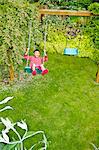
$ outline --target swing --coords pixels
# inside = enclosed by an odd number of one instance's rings
[[[78,53],[78,49],[76,48],[65,48],[64,51],[64,55],[77,55]]]
[[[66,40],[66,48],[64,50],[64,55],[78,55],[78,49],[76,48],[67,48],[67,37]]]
[[[32,72],[32,70],[29,66],[29,60],[27,59],[26,67],[24,68],[24,72],[31,74]],[[47,23],[46,25],[44,37],[44,56],[46,53],[46,38],[47,32],[46,31],[47,27]],[[31,32],[31,25],[32,25],[30,21],[30,30],[29,34],[28,47],[28,55],[29,57],[30,46]],[[42,72],[43,71],[39,68],[35,68],[37,74],[41,74]],[[44,65],[44,60],[43,63]]]
[[[67,41],[68,41],[66,36],[66,46],[64,50],[64,55],[78,55],[78,49],[76,48],[67,48]],[[74,36],[76,35],[73,33],[71,34]],[[74,34],[74,35],[73,35],[73,34]]]

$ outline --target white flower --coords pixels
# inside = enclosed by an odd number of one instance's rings
[[[1,117],[1,119],[2,123],[6,126],[7,130],[12,129],[13,129],[15,124],[12,124],[10,120],[7,118],[5,119]]]
[[[7,129],[3,130],[3,132],[8,133],[10,129],[6,128]]]
[[[2,101],[0,101],[0,104],[2,104],[6,103],[14,97],[8,97],[6,98]]]
[[[7,144],[8,142],[9,144],[9,138],[7,134],[6,135],[5,130],[3,130],[2,133],[3,138]]]
[[[5,143],[5,141],[1,136],[0,134],[0,143]]]
[[[25,130],[27,130],[27,124],[22,120],[21,122],[17,122],[17,125],[21,128]]]
[[[11,106],[7,106],[5,107],[1,109],[0,108],[0,112],[10,109],[14,110],[13,109]]]

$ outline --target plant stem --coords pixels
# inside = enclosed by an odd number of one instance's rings
[[[13,128],[12,130],[16,133],[20,141],[21,146],[21,150],[23,150],[23,141],[22,143],[23,139],[22,141],[20,134],[16,131],[17,130]]]

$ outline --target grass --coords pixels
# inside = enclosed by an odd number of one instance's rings
[[[8,96],[14,96],[13,100],[8,103],[14,107],[15,111],[7,111],[0,114],[5,117],[8,116],[15,121],[22,120],[20,119],[25,119],[28,125],[30,130],[34,130],[35,131],[40,130],[44,130],[46,134],[47,138],[49,142],[49,146],[48,150],[91,150],[93,149],[90,143],[94,143],[98,148],[99,140],[99,85],[95,83],[96,64],[87,58],[81,58],[69,56],[55,55],[49,55],[49,60],[46,64],[47,68],[49,68],[49,74],[43,77],[41,76],[37,76],[33,78],[30,76],[30,80],[26,80],[6,88],[5,89],[1,88],[0,96],[0,100],[1,100]]]

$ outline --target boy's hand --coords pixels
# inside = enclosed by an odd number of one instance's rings
[[[44,56],[47,56],[47,54],[48,53],[44,52]]]
[[[25,56],[26,55],[28,54],[28,48],[26,48]]]

